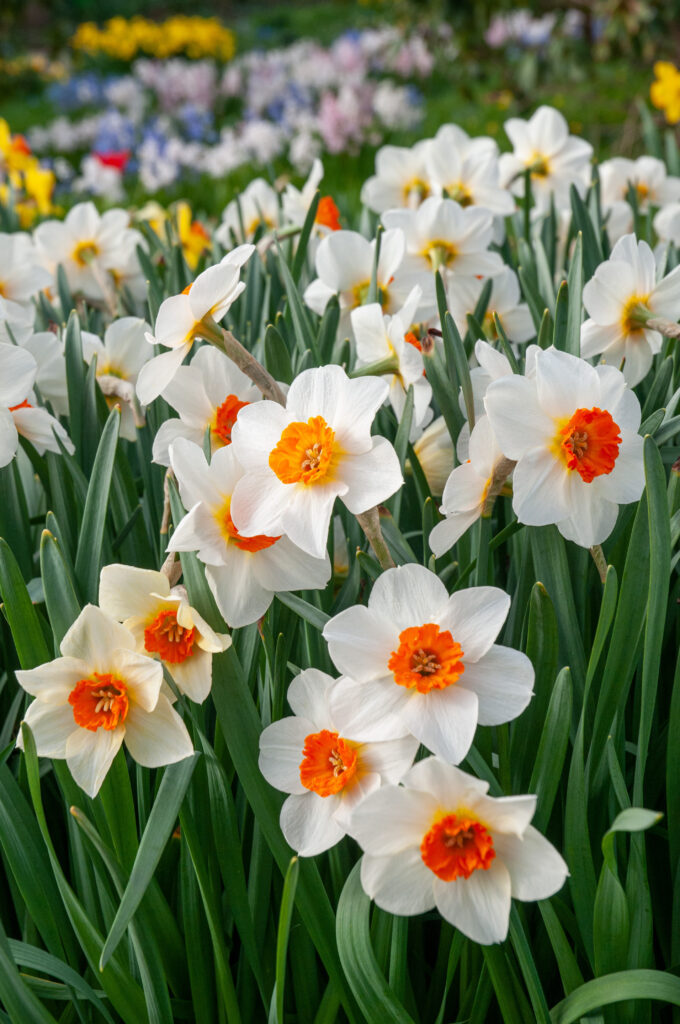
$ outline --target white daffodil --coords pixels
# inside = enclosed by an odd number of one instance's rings
[[[63,265],[71,291],[82,294],[87,298],[97,301],[107,298],[108,286],[113,284],[108,269],[116,264],[126,243],[129,227],[129,214],[123,209],[111,209],[100,215],[92,202],[78,203],[68,213],[63,221],[51,220],[43,222],[34,230],[37,257],[54,276],[58,265]]]
[[[53,282],[51,274],[43,267],[39,265],[32,239],[28,234],[18,232],[13,234],[0,233],[0,297],[30,308],[31,299],[40,291],[50,286]]]
[[[230,627],[240,627],[256,621],[264,615],[276,592],[304,589],[320,589],[326,586],[331,574],[329,557],[312,557],[283,536],[239,532],[232,518],[232,502],[235,489],[244,472],[236,458],[233,445],[218,449],[208,466],[201,448],[180,437],[170,446],[170,461],[177,479],[182,500],[189,512],[177,525],[167,549],[171,551],[197,551],[197,556],[206,566],[206,577],[220,612]]]
[[[601,355],[602,361],[620,367],[628,384],[633,386],[643,379],[651,367],[654,355],[660,351],[662,338],[659,332],[646,326],[649,319],[658,316],[674,322],[680,317],[680,267],[676,267],[657,284],[655,257],[648,244],[631,234],[620,239],[612,251],[609,259],[598,266],[593,277],[583,289],[583,304],[590,317],[581,327],[581,353],[584,358]]]
[[[179,419],[173,418],[161,424],[153,443],[153,461],[166,466],[170,466],[169,447],[178,437],[184,437],[202,447],[207,428],[210,428],[211,446],[212,451],[231,443],[231,433],[240,409],[249,404],[261,400],[261,394],[252,382],[228,357],[213,346],[203,346],[194,356],[190,365],[180,366],[173,379],[163,392],[163,397],[179,414]]]
[[[364,182],[361,192],[361,202],[375,212],[381,214],[390,209],[403,207],[415,208],[433,192],[432,182],[427,169],[427,158],[431,140],[422,140],[410,148],[387,145],[377,150],[375,158],[375,174]]]
[[[0,296],[0,344],[22,345],[34,332],[35,311],[33,307],[28,307]]]
[[[150,329],[150,325],[138,317],[121,317],[107,327],[103,341],[95,335],[88,332],[82,332],[83,358],[88,364],[97,356],[96,373],[97,379],[110,407],[117,403],[121,406],[120,436],[128,440],[135,441],[137,435],[134,408],[136,382],[143,367],[152,358],[152,350],[146,342],[146,336]]]
[[[385,740],[412,734],[436,754],[453,763],[459,763],[468,753],[477,725],[490,725],[510,721],[523,711],[531,699],[534,675],[530,660],[521,652],[493,644],[511,607],[509,596],[495,587],[480,587],[457,591],[451,597],[436,575],[420,565],[409,564],[385,571],[374,584],[367,606],[357,605],[339,613],[327,622],[323,631],[332,660],[340,672],[349,677],[344,688],[333,697],[331,711],[342,721],[348,734],[359,740]]]
[[[304,302],[317,314],[322,315],[330,298],[337,294],[341,310],[340,333],[349,330],[349,312],[367,301],[372,275],[375,256],[375,240],[369,242],[363,235],[353,231],[340,230],[332,233],[320,243],[314,260],[318,277],[309,284],[304,293]],[[386,231],[382,237],[377,273],[378,300],[384,312],[395,313],[403,302],[403,289],[395,288],[395,276],[399,273],[406,248],[402,231]],[[426,275],[423,286],[432,290],[430,275]],[[413,284],[422,283],[414,280]]]
[[[413,449],[433,495],[441,495],[447,480],[454,467],[454,456],[453,443],[444,419],[441,415],[433,421],[420,435],[413,443]]]
[[[584,360],[550,348],[536,353],[534,379],[514,374],[492,382],[486,392],[485,407],[501,450],[508,459],[517,462],[513,476],[513,507],[520,523],[537,526],[555,523],[563,536],[586,548],[604,542],[615,525],[619,505],[638,500],[644,487],[643,440],[637,433],[640,423],[640,404],[621,373],[611,365],[592,366]]]
[[[503,329],[510,340],[515,343],[524,343],[536,335],[536,330],[527,304],[521,301],[519,281],[512,268],[504,267],[501,272],[491,277],[492,285],[489,301],[482,325],[486,336],[493,339],[498,338],[493,313],[497,315]],[[464,336],[468,330],[467,315],[474,313],[482,291],[486,282],[483,278],[456,276],[451,281],[447,290],[447,302],[449,310],[460,333]]]
[[[412,765],[418,746],[417,741],[410,737],[384,742],[355,742],[330,711],[331,695],[345,684],[343,679],[335,680],[324,672],[311,668],[298,675],[290,684],[287,697],[294,716],[281,719],[267,727],[260,736],[259,768],[271,786],[290,794],[281,809],[280,824],[286,841],[300,856],[314,856],[330,848],[344,837],[352,812],[361,801],[383,783],[397,783]]]
[[[660,242],[666,245],[670,242],[677,246],[680,246],[680,202],[673,202],[666,205],[655,214],[653,222],[653,226]]]
[[[214,237],[226,249],[233,249],[234,239],[238,243],[251,241],[259,226],[263,226],[268,230],[274,230],[280,223],[280,209],[279,198],[275,190],[263,178],[255,178],[239,196],[228,204],[222,215],[222,222],[215,232]]]
[[[43,400],[50,403],[54,411],[60,416],[68,414],[68,399],[66,377],[66,368],[63,342],[58,335],[49,330],[32,334],[19,344],[35,358],[38,367],[35,384]]]
[[[314,161],[308,177],[301,190],[288,183],[282,197],[282,219],[283,225],[302,227],[324,172],[321,160],[317,158]],[[332,196],[321,196],[319,202],[309,241],[308,252],[313,258],[321,240],[331,233],[341,229],[339,212]]]
[[[70,454],[75,449],[62,425],[44,409],[36,406],[32,389],[38,370],[35,358],[25,349],[12,345],[0,344],[0,468],[10,463],[17,451],[19,434],[26,437],[40,455],[47,450],[59,453],[60,449],[56,436]]]
[[[350,380],[341,366],[331,365],[304,371],[291,384],[285,408],[269,400],[242,408],[232,432],[232,448],[246,473],[237,484],[232,498],[232,517],[241,534],[286,534],[293,543],[318,559],[324,557],[331,515],[336,497],[340,497],[351,513],[360,514],[387,500],[403,483],[396,451],[385,438],[370,434],[373,418],[389,394],[387,382],[371,376]]]
[[[496,470],[503,457],[487,416],[482,416],[476,422],[469,439],[469,459],[451,472],[444,489],[440,511],[445,515],[445,519],[434,527],[429,536],[429,545],[435,556],[439,557],[451,548],[466,531],[481,515]]]
[[[552,107],[540,106],[529,120],[513,118],[505,122],[505,130],[513,146],[513,152],[500,155],[501,182],[518,195],[524,195],[524,171],[530,171],[533,197],[539,210],[549,210],[552,196],[557,207],[570,206],[569,188],[573,184],[582,195],[590,183],[593,148],[588,142],[569,134],[568,124],[562,114]]]
[[[253,253],[253,245],[243,245],[229,253],[220,263],[203,271],[183,293],[164,300],[159,309],[153,334],[147,334],[146,339],[150,344],[159,344],[171,350],[153,358],[144,366],[138,377],[137,392],[140,402],[148,406],[169,384],[198,337],[219,342],[218,323],[245,288],[245,283],[240,280],[240,269]]]
[[[420,300],[420,289],[415,289],[406,306],[397,314],[391,317],[383,315],[381,306],[376,303],[361,306],[351,312],[351,322],[356,344],[357,368],[367,367],[383,361],[392,361],[393,365],[386,373],[389,384],[389,400],[399,422],[402,416],[409,387],[413,387],[414,400],[411,439],[415,440],[423,426],[432,418],[430,403],[432,396],[432,389],[424,374],[424,365],[419,343],[409,329]]]
[[[569,873],[562,856],[530,823],[536,808],[536,796],[488,797],[488,784],[432,757],[418,762],[404,775],[402,786],[385,786],[365,798],[352,815],[350,831],[365,852],[361,865],[361,882],[366,893],[384,910],[403,917],[423,913],[436,907],[441,916],[470,939],[486,945],[503,941],[507,935],[512,897],[525,902],[546,899],[561,889]]]
[[[151,657],[156,657],[166,665],[179,690],[198,703],[203,702],[210,691],[212,678],[212,655],[226,650],[232,643],[229,634],[216,634],[200,615],[188,602],[185,588],[180,586],[171,588],[167,576],[162,572],[116,564],[103,567],[100,575],[99,604],[103,611],[123,624],[135,638],[138,650]]]
[[[403,271],[427,273],[443,268],[447,274],[491,276],[502,271],[503,264],[499,254],[488,250],[493,238],[493,216],[489,211],[476,207],[464,208],[452,199],[429,197],[416,210],[394,209],[383,214],[382,220],[386,229],[401,229],[405,236],[407,253],[402,267]]]
[[[471,138],[456,124],[445,124],[440,127],[434,139],[429,142],[425,162],[429,179],[434,183],[436,193],[454,200],[464,207],[472,205],[483,207],[499,217],[504,217],[513,213],[515,205],[512,195],[500,185],[499,156],[498,146],[493,139],[485,137]]]
[[[193,746],[184,723],[162,691],[163,673],[160,663],[137,652],[135,637],[126,629],[94,605],[86,605],[59,645],[62,657],[31,670],[17,671],[17,679],[22,688],[36,698],[26,712],[25,720],[32,730],[39,756],[65,759],[75,781],[91,798],[96,795],[123,741],[133,759],[143,766],[153,768],[177,762],[191,755]],[[20,734],[16,745],[23,747]]]

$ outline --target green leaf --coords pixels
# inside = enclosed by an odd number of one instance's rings
[[[548,824],[562,775],[562,771],[567,750],[572,714],[572,688],[569,668],[565,667],[557,677],[550,700],[544,725],[542,730],[536,759],[529,786],[529,792],[537,794],[537,809],[533,821],[534,826],[540,831],[544,831]]]
[[[294,902],[299,872],[299,861],[297,857],[293,857],[285,874],[277,934],[276,957],[276,980],[274,992],[277,1024],[285,1024],[284,1015],[284,1001],[286,966],[290,929],[294,907]]]
[[[573,183],[570,187],[570,193],[572,212],[577,231],[582,234],[583,256],[583,270],[588,281],[592,277],[597,267],[604,259],[601,244],[587,208]]]
[[[557,296],[555,311],[555,318],[552,343],[555,348],[562,351],[566,351],[568,330],[567,331],[569,307],[569,287],[567,281],[563,280],[560,285]]]
[[[83,434],[83,396],[85,384],[86,369],[83,357],[80,322],[77,314],[74,309],[69,316],[65,334],[64,347],[69,415],[69,423],[70,435],[79,456],[82,460]],[[65,314],[72,306],[63,307]]]
[[[301,598],[292,593],[286,592],[277,592],[276,597],[278,601],[295,612],[303,619],[308,622],[318,630],[322,630],[331,617],[328,614]]]
[[[276,246],[277,251],[279,267],[283,280],[288,306],[292,319],[295,337],[299,349],[302,354],[308,351],[312,354],[315,366],[320,365],[320,357],[315,337],[310,322],[308,312],[304,305],[299,291],[286,262],[278,242]]]
[[[580,356],[580,340],[582,317],[583,268],[583,237],[581,232],[579,231],[572,251],[567,281],[568,287],[568,314],[566,332],[564,340],[564,350],[573,355]]]
[[[413,1024],[413,1019],[397,999],[379,968],[371,942],[369,924],[370,898],[364,893],[360,879],[360,863],[356,863],[345,883],[338,904],[336,932],[339,954],[345,974],[360,1007],[366,1024],[383,1024],[387,1019],[392,1024]]]
[[[315,221],[320,199],[320,192],[317,190],[307,211],[304,223],[301,230],[293,263],[292,274],[293,279],[298,285],[305,261],[310,237]]]
[[[149,885],[166,844],[175,826],[179,811],[199,755],[196,754],[166,768],[140,844],[124,894],[101,953],[100,971],[106,966],[139,905]]]
[[[18,966],[52,976],[85,999],[90,1001],[107,1024],[114,1024],[113,1018],[97,993],[81,976],[78,972],[74,970],[57,957],[25,942],[9,939],[9,947],[14,961]]]
[[[66,563],[56,538],[47,530],[43,530],[40,548],[40,560],[46,607],[54,635],[55,647],[58,649],[65,634],[80,613],[80,604],[76,595],[70,570]]]
[[[15,966],[4,928],[0,922],[0,1002],[9,1013],[11,1020],[25,1024],[57,1024],[56,1019],[51,1015],[34,994],[22,980]]]
[[[100,440],[89,483],[76,555],[75,567],[76,577],[85,600],[92,603],[97,603],[99,579],[102,557],[102,550],[111,483],[120,422],[120,408],[116,405],[111,411]]]
[[[270,374],[278,381],[290,384],[293,378],[293,371],[289,351],[280,333],[271,323],[266,330],[264,342],[265,356],[265,365]]]
[[[30,669],[50,660],[51,654],[47,646],[42,628],[19,567],[6,541],[0,537],[0,592],[4,605],[5,612],[12,634],[20,664],[23,669]]]
[[[652,970],[630,970],[607,975],[587,982],[573,992],[551,1010],[551,1024],[573,1024],[583,1016],[602,1007],[624,1001],[637,999],[656,1000],[676,1006],[680,1006],[680,979],[664,972]]]

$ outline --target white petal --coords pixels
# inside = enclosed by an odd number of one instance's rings
[[[68,738],[78,728],[73,715],[73,708],[68,703],[56,706],[35,699],[29,707],[23,719],[31,729],[35,743],[38,756],[62,759],[66,757],[66,745]],[[17,746],[23,750],[23,743],[21,730],[17,738]]]
[[[93,732],[84,728],[79,728],[68,736],[65,749],[67,765],[76,783],[91,797],[95,797],[121,745],[126,732],[125,725],[120,725],[112,730],[100,728]]]
[[[156,593],[165,596],[170,595],[170,588],[167,576],[160,572],[119,564],[112,564],[102,568],[100,576],[99,595],[99,606],[105,613],[123,623],[128,618],[152,614],[158,602],[151,594]]]
[[[197,703],[203,703],[210,691],[212,682],[212,653],[197,647],[184,662],[175,664],[166,664],[179,690],[193,701]]]
[[[263,616],[272,602],[274,595],[259,584],[251,570],[253,556],[230,545],[225,560],[226,564],[218,566],[206,566],[206,579],[215,599],[221,614],[230,628],[238,628],[255,622]]]
[[[125,723],[125,743],[133,759],[144,767],[153,768],[175,763],[193,754],[193,745],[186,727],[166,696],[161,693],[153,712],[146,712],[136,705],[131,705]]]
[[[79,681],[88,677],[92,671],[88,662],[72,657],[61,657],[30,670],[16,670],[16,676],[17,680],[24,690],[46,704],[55,705],[66,703],[69,695]]]
[[[328,621],[323,630],[323,636],[328,644],[331,658],[340,672],[360,681],[382,678],[389,674],[387,666],[392,653],[398,646],[398,627],[392,624],[388,615],[384,615],[371,608],[358,605],[346,609]]]
[[[511,878],[512,896],[520,900],[531,901],[548,898],[561,889],[569,873],[566,863],[554,847],[532,826],[528,826],[521,838],[508,835],[500,835],[494,838],[494,844],[497,854],[508,870]]]
[[[454,639],[463,648],[466,671],[469,664],[476,661],[489,650],[499,633],[510,609],[510,597],[503,591],[495,587],[475,587],[455,592],[448,600],[448,608],[438,620],[441,630],[450,630]]]
[[[408,849],[389,856],[376,856],[365,854],[361,863],[361,879],[364,890],[383,910],[402,916],[410,916],[431,910],[434,905],[434,900],[432,880],[434,876],[424,864],[418,849]]]
[[[569,417],[573,414],[576,408],[591,408],[597,404],[599,397],[598,377],[593,367],[584,360],[563,352],[548,348],[542,353],[536,364],[536,380],[539,403],[555,419]]]
[[[326,552],[323,558],[316,558],[296,546],[287,537],[283,536],[275,544],[256,553],[252,561],[252,570],[259,584],[266,589],[275,592],[303,589],[320,589],[326,586],[332,571],[331,563]]]
[[[361,748],[360,758],[362,767],[381,776],[383,783],[397,784],[411,767],[418,750],[418,741],[412,736],[402,738],[389,741],[366,743]],[[341,723],[337,722],[338,728],[341,734],[346,735]]]
[[[173,379],[184,358],[190,350],[192,343],[187,343],[155,357],[145,363],[140,371],[136,385],[137,396],[142,405],[148,405],[157,398]]]
[[[280,825],[286,841],[301,856],[315,856],[329,849],[343,838],[345,831],[334,819],[333,814],[337,807],[337,799],[332,796],[324,798],[310,791],[302,795],[290,795],[281,808]]]
[[[440,808],[454,809],[461,806],[474,806],[479,797],[487,793],[489,784],[472,776],[434,756],[430,756],[419,761],[411,768],[402,781],[407,788],[429,793],[435,798]]]
[[[312,721],[297,715],[279,720],[266,727],[260,737],[259,768],[266,780],[277,789],[290,794],[304,794],[310,792],[300,781],[300,769],[306,737],[318,730]]]
[[[407,735],[410,730],[405,718],[405,713],[411,698],[408,690],[390,680],[359,682],[344,677],[333,690],[330,696],[330,711],[334,721],[342,722],[344,733],[353,740],[364,742],[398,739]]]
[[[415,694],[404,708],[404,720],[410,732],[435,754],[452,764],[457,764],[465,758],[472,743],[478,720],[478,703],[476,694],[454,685],[440,691],[431,691],[427,694]]]
[[[62,655],[82,660],[90,667],[90,671],[111,671],[110,665],[113,653],[119,649],[135,650],[135,642],[130,632],[96,606],[89,604],[84,607],[78,617],[64,636],[60,648]]]
[[[429,829],[438,809],[437,799],[429,793],[388,785],[382,787],[362,801],[352,816],[350,833],[367,853],[378,856],[393,855],[414,846],[418,849],[422,839]]]
[[[399,489],[403,482],[403,478],[396,452],[392,445],[384,437],[373,437],[371,450],[359,455],[348,454],[342,459],[337,472],[338,477],[348,488],[347,493],[341,498],[352,514],[358,514],[384,502]]]
[[[571,492],[568,479],[569,473],[564,462],[547,448],[535,448],[522,457],[515,468],[513,476],[513,508],[520,522],[528,525],[539,526],[555,523],[571,513]]]
[[[440,615],[444,613],[448,605],[449,597],[444,585],[434,573],[422,566],[415,564],[409,564],[384,571],[374,584],[369,600],[369,608],[392,624],[397,634],[406,628],[439,621]]]
[[[289,704],[295,715],[303,718],[314,724],[317,729],[330,728],[328,723],[332,720],[329,708],[329,696],[337,681],[326,673],[314,668],[309,668],[298,674],[292,681],[288,689],[287,698]]]
[[[513,720],[525,710],[533,694],[534,672],[531,662],[525,654],[510,648],[495,645],[475,664],[465,665],[465,671],[459,682],[461,686],[475,693],[478,698],[479,725],[496,725]]]
[[[156,707],[163,680],[163,672],[162,665],[157,661],[143,654],[128,650],[119,650],[114,653],[111,670],[120,676],[128,688],[131,700],[135,704],[147,712],[151,712]]]
[[[528,451],[550,439],[555,431],[553,418],[539,404],[535,381],[515,375],[491,382],[488,388],[484,400],[485,408],[501,450],[508,458],[516,460]]]
[[[443,917],[473,941],[487,945],[503,941],[507,935],[511,902],[511,885],[509,872],[497,857],[488,870],[477,869],[466,879],[461,877],[452,882],[445,882],[435,877],[433,888],[436,906]]]

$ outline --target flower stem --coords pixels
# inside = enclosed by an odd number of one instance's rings
[[[598,544],[593,546],[589,549],[601,580],[602,584],[606,584],[607,568],[607,564],[601,545]]]
[[[258,361],[234,336],[231,332],[214,324],[215,330],[212,330],[213,324],[208,324],[203,336],[222,350],[253,382],[265,397],[285,407],[286,399],[278,384],[268,372]]]
[[[395,564],[382,534],[379,512],[377,506],[355,516],[357,520],[367,538],[378,561],[383,569],[394,568]]]

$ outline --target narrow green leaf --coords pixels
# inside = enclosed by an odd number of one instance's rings
[[[180,808],[199,755],[194,755],[166,768],[144,832],[141,839],[138,852],[121,902],[101,953],[100,970],[105,967],[138,907],[149,885],[163,850],[175,826]]]
[[[305,262],[309,241],[314,224],[320,200],[320,192],[317,190],[307,211],[306,217],[300,233],[293,263],[292,276],[296,284],[299,283],[300,278]]]
[[[284,883],[277,934],[276,957],[276,980],[275,987],[276,1019],[279,1024],[285,1024],[284,1011],[285,977],[290,929],[294,907],[295,894],[299,872],[299,861],[297,857],[293,857],[284,877]]]
[[[20,664],[23,669],[30,669],[50,660],[51,654],[47,646],[42,628],[19,567],[6,541],[0,537],[0,593],[6,615],[12,634]]]
[[[75,564],[76,577],[85,600],[93,603],[97,601],[105,525],[109,502],[109,496],[120,422],[120,408],[116,405],[111,412],[101,436],[89,483],[79,538]]]
[[[371,901],[362,888],[360,878],[360,863],[356,863],[348,877],[340,897],[337,914],[337,936],[338,950],[344,971],[362,1012],[365,1024],[383,1024],[387,1019],[392,1024],[413,1024],[413,1019],[399,1002],[381,972],[370,940],[369,915]]]
[[[656,1000],[675,1006],[680,1006],[680,979],[670,974],[654,970],[630,970],[607,975],[587,982],[573,992],[551,1010],[552,1024],[573,1024],[581,1017],[602,1007],[624,1001],[637,999]]]
[[[555,348],[566,352],[568,329],[569,297],[569,287],[567,281],[563,280],[560,285],[557,296],[555,311],[555,318],[552,343]]]
[[[15,966],[4,928],[0,922],[0,1002],[9,1013],[11,1020],[25,1024],[57,1024],[56,1019],[51,1015],[34,994],[22,980]]]
[[[76,595],[71,575],[56,538],[47,530],[43,530],[40,548],[40,560],[46,607],[54,635],[55,647],[58,649],[65,634],[80,613],[80,604]]]
[[[529,792],[537,794],[537,809],[533,821],[534,826],[541,831],[546,830],[560,782],[568,744],[572,711],[572,695],[571,678],[569,668],[565,667],[557,676],[548,709],[529,786]]]
[[[83,356],[80,322],[75,310],[70,313],[65,333],[64,347],[69,415],[69,426],[71,439],[75,445],[77,454],[82,458],[83,435],[82,419],[82,397],[84,390],[86,371]],[[71,306],[63,307],[66,315]]]
[[[264,342],[265,354],[265,365],[270,374],[278,381],[290,384],[293,378],[293,371],[289,351],[280,333],[271,323],[266,330]]]
[[[580,338],[582,318],[582,296],[584,280],[583,275],[583,236],[579,230],[571,255],[567,281],[568,285],[568,316],[564,347],[567,352],[576,356],[580,356]]]

